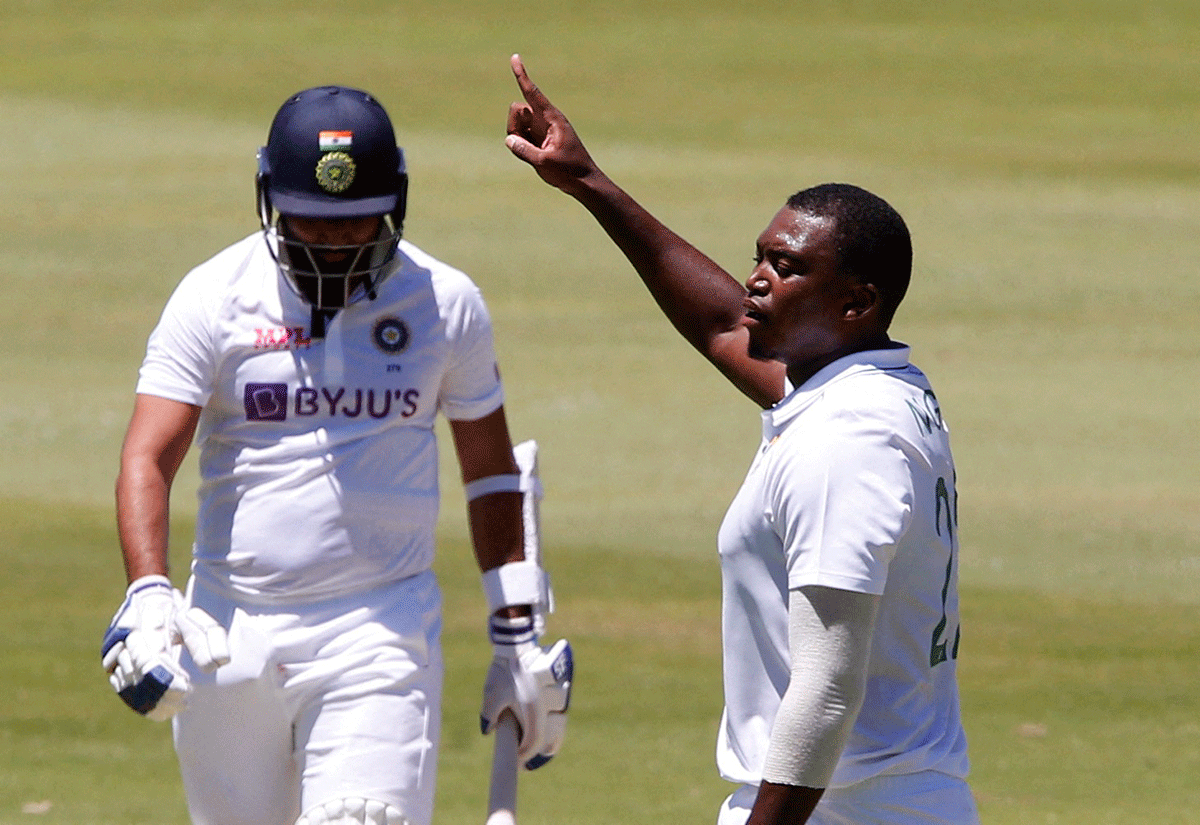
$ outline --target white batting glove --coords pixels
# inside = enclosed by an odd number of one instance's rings
[[[520,729],[518,759],[526,769],[532,770],[542,766],[556,754],[564,740],[573,676],[573,654],[569,641],[562,639],[549,648],[540,647],[535,639],[532,616],[515,620],[492,617],[490,628],[494,649],[494,657],[486,678],[480,719],[482,732],[487,735],[495,730],[504,711],[512,712]]]
[[[191,687],[189,677],[179,662],[182,648],[186,648],[198,667],[208,672],[230,660],[226,631],[208,614],[198,607],[186,608],[184,597],[164,575],[147,575],[129,584],[124,602],[105,633],[101,650],[102,661],[114,691],[135,711],[155,721],[165,721],[182,709]]]

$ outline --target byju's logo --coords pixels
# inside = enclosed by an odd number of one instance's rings
[[[330,418],[343,417],[351,419],[364,415],[378,420],[396,415],[406,419],[418,413],[419,389],[321,387],[298,387],[293,398],[289,396],[289,389],[287,383],[258,383],[248,382],[245,386],[243,399],[247,421],[288,421],[289,406],[293,406],[292,412],[299,418],[324,415]]]
[[[244,392],[244,402],[247,420],[254,421],[283,421],[287,419],[288,397],[288,385],[284,383],[247,383]]]

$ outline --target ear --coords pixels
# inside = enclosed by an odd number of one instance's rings
[[[874,312],[880,305],[880,295],[877,287],[869,283],[856,283],[851,286],[843,310],[843,316],[845,320],[855,322],[864,320]]]

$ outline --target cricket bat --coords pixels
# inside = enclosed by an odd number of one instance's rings
[[[501,716],[496,732],[490,780],[487,825],[515,825],[519,766],[517,758],[519,738],[517,721],[510,712]],[[530,439],[515,446],[514,454],[521,476],[523,494],[522,513],[525,559],[540,563],[540,502],[541,494],[537,462],[537,442]],[[537,627],[539,634],[543,628]]]
[[[517,759],[518,745],[518,725],[511,713],[504,713],[501,718],[498,726],[494,733],[495,738],[489,790],[488,813],[486,825],[516,825],[517,781],[519,767]]]

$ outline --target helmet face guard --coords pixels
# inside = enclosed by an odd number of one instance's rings
[[[396,144],[391,122],[382,106],[366,92],[341,86],[324,86],[299,92],[284,103],[273,121],[266,146],[259,149],[256,182],[256,209],[270,252],[299,295],[318,309],[337,309],[365,296],[373,299],[402,234],[408,183],[403,151]],[[374,240],[361,244],[338,246],[303,242],[288,228],[288,217],[328,221],[380,217],[380,229]]]
[[[386,268],[394,256],[401,233],[389,215],[381,216],[378,230],[374,239],[365,243],[343,245],[303,242],[289,229],[286,217],[276,215],[273,222],[263,227],[268,249],[279,267],[299,296],[318,309],[339,309],[365,297],[374,299],[377,287],[386,275]]]

